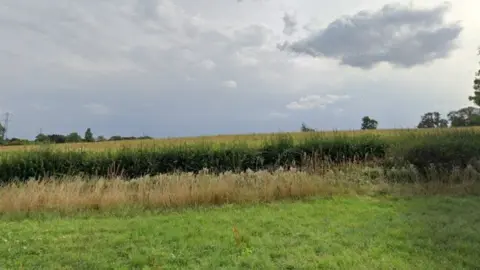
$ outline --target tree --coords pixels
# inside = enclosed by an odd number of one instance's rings
[[[35,142],[42,142],[40,143],[48,142],[49,140],[48,136],[42,133],[39,133],[35,138]]]
[[[424,114],[421,118],[421,120],[417,126],[417,128],[444,128],[448,127],[448,120],[442,118],[440,113],[438,112],[429,112]]]
[[[51,134],[47,135],[49,143],[50,142],[52,142],[57,144],[61,144],[66,142],[66,136],[59,134]]]
[[[364,130],[368,130],[377,129],[378,123],[379,122],[372,118],[371,118],[368,116],[364,116],[362,119],[361,129]]]
[[[474,102],[474,104],[480,106],[480,68],[475,74],[475,76],[473,84],[474,94],[473,96],[469,96],[469,100]],[[480,55],[480,47],[478,50],[478,54]]]
[[[6,129],[1,123],[0,126],[0,143],[4,142],[5,138],[5,135]]]
[[[115,136],[111,136],[109,139],[109,141],[118,141],[122,140],[122,137],[118,135],[113,135]]]
[[[74,132],[70,133],[70,134],[66,136],[66,142],[73,143],[80,142],[82,141],[82,137],[76,132]]]
[[[100,136],[97,137],[96,141],[99,142],[106,141],[106,138],[105,137],[100,135]]]
[[[469,106],[471,107],[466,107],[459,110],[450,112],[447,116],[448,117],[452,127],[463,127],[476,126],[480,126],[480,108],[476,108]]]
[[[315,131],[315,130],[309,127],[304,123],[302,123],[301,128],[301,132],[311,132]]]
[[[84,140],[87,142],[94,142],[95,140],[92,132],[90,128],[87,128],[86,132],[85,130]]]

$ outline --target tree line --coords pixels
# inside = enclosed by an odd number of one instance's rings
[[[75,132],[66,135],[60,134],[50,134],[40,133],[36,136],[34,140],[29,140],[17,138],[9,138],[11,139],[4,138],[5,129],[0,123],[0,144],[5,145],[18,145],[50,143],[60,144],[65,143],[95,142],[110,141],[134,140],[145,139],[152,139],[152,137],[146,136],[134,137],[136,136],[125,137],[117,135],[107,138],[103,136],[99,136],[95,137],[91,129],[87,128],[85,132],[83,138],[79,133]]]

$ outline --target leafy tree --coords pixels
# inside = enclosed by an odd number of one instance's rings
[[[47,135],[49,143],[50,142],[52,142],[58,144],[65,143],[66,141],[66,136],[59,134],[51,134]]]
[[[25,145],[29,144],[29,141],[27,140],[13,137],[13,138],[8,139],[7,144],[8,145]]]
[[[70,133],[70,134],[66,136],[66,142],[73,143],[80,142],[82,141],[82,137],[76,132],[74,132]]]
[[[378,123],[379,122],[372,118],[371,118],[368,116],[364,116],[362,119],[361,129],[364,130],[370,130],[377,129]]]
[[[448,114],[447,117],[448,117],[452,127],[463,127],[476,126],[480,126],[480,108],[477,108],[469,106],[461,109],[457,111],[453,111]]]
[[[448,120],[442,118],[440,113],[438,112],[429,112],[424,114],[421,118],[421,120],[417,126],[417,128],[444,128],[448,127]]]
[[[96,141],[99,142],[106,141],[106,138],[105,137],[100,135],[100,136],[97,137]]]
[[[469,96],[469,100],[474,102],[474,104],[480,106],[480,68],[475,74],[474,83],[473,81],[474,94],[473,96]],[[478,53],[480,56],[480,47]]]
[[[304,123],[302,123],[301,128],[301,132],[311,132],[315,131],[315,130],[309,127]]]
[[[84,140],[87,142],[94,142],[95,140],[92,132],[90,128],[87,128],[86,132],[85,130]]]
[[[113,135],[115,136],[111,136],[109,139],[109,141],[117,141],[122,140],[122,137],[118,135]]]
[[[40,143],[48,142],[49,140],[48,136],[42,133],[39,133],[35,138],[35,142],[42,142]]]
[[[0,143],[3,143],[5,139],[5,134],[6,130],[4,126],[1,123],[0,125]]]

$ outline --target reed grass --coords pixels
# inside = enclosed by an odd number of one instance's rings
[[[353,164],[345,166],[328,169],[314,173],[280,169],[272,173],[267,171],[238,173],[227,172],[217,175],[213,175],[205,171],[197,175],[186,173],[168,174],[139,178],[128,181],[121,179],[69,177],[59,178],[45,178],[40,181],[16,182],[3,185],[0,189],[0,213],[51,211],[69,212],[83,210],[105,210],[126,207],[157,208],[177,208],[229,204],[262,203],[286,199],[299,199],[318,196],[385,195],[428,195],[437,194],[460,195],[480,195],[480,173],[472,167],[446,175],[432,171],[429,177],[436,177],[435,181],[424,181],[423,176],[411,168],[381,173],[382,168],[369,168]]]

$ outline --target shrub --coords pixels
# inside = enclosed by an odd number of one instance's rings
[[[460,131],[444,133],[440,132],[432,136],[426,136],[408,141],[404,139],[402,144],[397,147],[393,158],[397,160],[396,162],[403,162],[412,164],[423,173],[433,166],[440,170],[448,172],[458,168],[463,169],[474,160],[480,158],[480,136],[470,130],[458,130]]]

